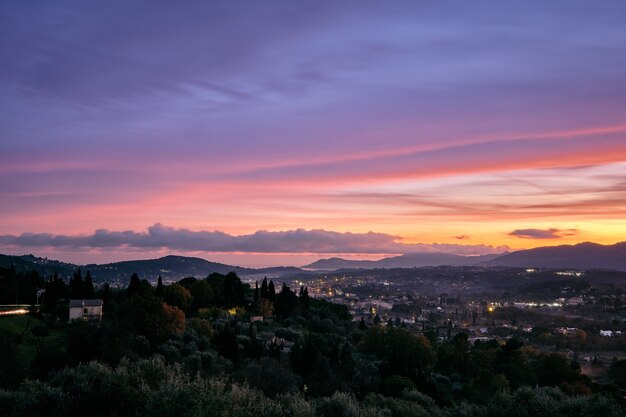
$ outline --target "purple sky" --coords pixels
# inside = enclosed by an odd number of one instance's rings
[[[267,2],[170,2],[0,1],[0,252],[45,254],[71,260],[102,261],[185,251],[208,258],[247,264],[246,253],[255,252],[254,264],[282,263],[280,254],[309,253],[300,257],[288,256],[291,263],[305,262],[326,253],[377,254],[403,253],[411,244],[444,244],[451,252],[466,253],[465,244],[479,253],[501,246],[518,247],[589,240],[612,244],[626,232],[626,3],[622,1],[432,2]],[[226,240],[202,239],[192,247],[145,239],[121,241],[103,247],[89,240],[97,229],[125,236],[150,236],[155,225],[171,230],[200,233],[194,237],[226,235]],[[291,250],[291,243],[242,249],[231,241],[242,241],[259,231],[307,237]],[[370,231],[383,235],[386,243],[365,239],[357,248],[351,241]],[[329,246],[324,236],[343,236]],[[31,233],[50,238],[33,242]]]

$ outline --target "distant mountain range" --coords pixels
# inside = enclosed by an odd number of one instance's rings
[[[565,245],[546,247],[517,251],[500,256],[486,263],[487,266],[530,267],[553,268],[586,269],[605,269],[626,270],[626,242],[622,242],[612,245],[602,245],[594,243],[586,242],[574,245]]]
[[[549,246],[500,254],[492,254],[477,256],[465,256],[436,253],[416,253],[387,258],[376,261],[368,261],[348,260],[340,258],[331,258],[318,260],[302,268],[310,270],[366,269],[383,268],[406,268],[430,266],[492,266],[583,269],[605,269],[626,270],[626,241],[612,245],[602,245],[588,242],[574,245]]]
[[[500,254],[492,254],[477,256],[465,256],[441,253],[413,253],[383,259],[375,261],[348,260],[337,257],[319,260],[303,267],[304,269],[315,270],[359,269],[392,268],[409,268],[429,266],[471,266],[479,264],[483,264],[500,256]]]
[[[204,277],[214,272],[225,274],[232,271],[243,277],[277,277],[310,273],[310,271],[331,271],[341,269],[409,268],[431,266],[447,266],[522,267],[576,269],[610,269],[626,271],[626,241],[612,245],[603,245],[592,243],[544,247],[501,254],[493,254],[477,256],[465,256],[436,253],[416,253],[387,258],[375,261],[358,261],[339,258],[322,259],[300,268],[292,267],[277,267],[254,269],[211,262],[200,258],[171,255],[156,259],[126,261],[107,264],[92,264],[80,266],[85,271],[89,270],[95,281],[114,280],[126,281],[134,273],[138,273],[141,278],[154,279],[160,275],[166,280],[178,280],[189,276]],[[9,268],[11,264],[18,270],[28,270],[35,269],[45,277],[57,272],[62,277],[68,278],[79,265],[27,255],[19,256],[0,255],[0,267]]]

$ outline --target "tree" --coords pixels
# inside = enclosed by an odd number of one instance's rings
[[[145,295],[137,294],[130,299],[128,323],[132,331],[144,336],[155,346],[164,341],[172,334],[179,334],[183,332],[185,327],[184,314],[181,310],[176,307],[172,307],[163,302],[158,298],[152,295]]]
[[[437,371],[450,375],[449,374],[457,373],[461,375],[468,375],[468,364],[470,361],[470,345],[468,341],[468,335],[465,333],[458,333],[449,341],[438,345],[436,350],[438,359],[437,364]]]
[[[258,361],[250,361],[245,367],[242,372],[243,376],[247,383],[256,388],[260,389],[266,395],[271,398],[291,392],[294,393],[298,391],[298,387],[302,380],[296,375],[286,366],[268,357],[264,357]]]
[[[185,330],[185,316],[184,312],[175,306],[170,306],[164,302],[162,305],[164,316],[164,324],[169,330],[170,334],[182,334]]]
[[[69,283],[70,291],[70,299],[81,299],[83,294],[83,286],[82,273],[79,267],[74,273],[72,278],[70,280],[70,285]]]
[[[298,306],[298,298],[294,292],[283,282],[282,291],[276,296],[276,300],[274,304],[276,314],[281,317],[285,318],[290,316]]]
[[[302,305],[307,306],[308,306],[310,299],[308,292],[308,287],[302,286],[301,286],[299,294],[299,299]]]
[[[111,295],[111,291],[110,286],[108,282],[107,282],[101,287],[100,294],[104,304],[106,304],[110,301]]]
[[[260,296],[260,290],[258,284],[258,280],[256,280],[255,283],[254,297],[253,302],[255,305],[258,304]]]
[[[269,293],[267,277],[264,277],[261,287],[260,296],[262,298],[268,299],[269,297]]]
[[[386,328],[375,326],[366,331],[360,348],[367,354],[373,354],[386,361],[381,366],[381,376],[402,375],[407,376],[415,380],[419,376],[423,375],[430,371],[435,362],[435,355],[427,338],[421,335],[417,335],[401,328],[389,327]]]
[[[45,290],[44,303],[48,312],[52,311],[52,310],[56,305],[59,300],[63,299],[67,299],[69,296],[69,288],[61,278],[59,277],[56,271],[53,276],[49,281],[45,283]]]
[[[496,354],[495,364],[495,369],[496,373],[503,373],[509,381],[512,391],[522,386],[528,385],[530,386],[534,385],[535,381],[532,369],[521,349],[524,344],[515,338],[511,338],[506,343]]]
[[[238,362],[239,355],[239,351],[236,334],[232,328],[227,324],[221,331],[216,334],[213,340],[217,351],[220,355],[230,360],[235,364]]]
[[[189,290],[177,283],[172,284],[167,286],[164,290],[164,299],[167,304],[177,307],[186,312],[190,307],[192,303],[193,298]]]
[[[272,280],[270,280],[268,286],[268,297],[267,297],[271,302],[275,302],[276,298],[275,286]]]
[[[141,288],[141,282],[139,277],[137,273],[133,273],[131,276],[129,284],[127,288],[127,295],[130,297],[140,292]]]
[[[224,307],[231,308],[239,306],[243,306],[246,304],[245,299],[245,287],[237,275],[233,272],[229,272],[224,279],[223,297],[224,303]]]
[[[91,299],[95,298],[95,290],[94,285],[90,271],[87,271],[86,277],[81,289],[82,297],[80,298],[87,299]]]
[[[159,274],[158,278],[156,290],[156,296],[159,297],[163,297],[164,288],[162,278]]]
[[[186,328],[189,330],[195,331],[198,335],[202,336],[209,340],[211,340],[213,336],[214,332],[213,326],[210,320],[205,319],[201,318],[191,318],[186,320]]]
[[[383,382],[383,391],[386,395],[394,397],[400,397],[404,390],[415,390],[416,386],[414,382],[409,378],[404,376],[397,375],[393,375],[386,378]]]
[[[67,337],[68,341],[67,352],[70,358],[73,363],[84,363],[96,359],[99,349],[99,344],[100,332],[99,328],[81,320],[75,320],[70,322],[67,329]]]
[[[218,305],[223,306],[223,297],[225,276],[221,274],[217,273],[211,273],[205,280],[210,284],[213,289],[214,297],[214,302]]]
[[[192,285],[190,290],[193,298],[193,302],[192,304],[194,311],[200,308],[208,307],[213,299],[214,297],[213,289],[209,283],[205,280],[201,280],[196,282]]]
[[[213,289],[213,303],[221,307],[229,309],[240,306],[245,306],[246,302],[245,297],[246,293],[249,288],[247,284],[242,283],[238,276],[233,271],[225,275],[214,273],[210,274],[206,279]]]
[[[0,352],[3,352],[0,356],[0,375],[3,375],[0,379],[0,388],[6,388],[14,386],[19,382],[23,375],[23,371],[20,366],[17,355],[17,347],[15,335],[7,330],[0,329]]]
[[[359,329],[364,331],[365,330],[368,328],[365,322],[364,316],[363,318],[362,316],[359,322]]]
[[[550,353],[548,354],[543,354],[539,359],[536,370],[539,385],[544,386],[558,386],[563,388],[565,384],[571,385],[581,378],[580,367],[573,367],[564,355],[557,353]]]
[[[10,304],[17,303],[18,293],[18,278],[16,273],[13,269],[9,269],[0,267],[0,304]]]
[[[259,312],[264,318],[267,318],[272,316],[274,311],[274,307],[272,303],[269,299],[263,298],[261,298],[259,302],[258,308]]]

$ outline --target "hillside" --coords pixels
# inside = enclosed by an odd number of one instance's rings
[[[626,241],[612,245],[603,245],[587,242],[574,245],[564,245],[522,250],[500,256],[485,263],[489,266],[530,267],[553,268],[586,269],[605,269],[626,270]]]
[[[75,269],[81,267],[83,271],[90,271],[94,281],[113,281],[117,280],[126,281],[133,273],[137,273],[141,278],[154,279],[159,275],[166,280],[178,280],[188,276],[203,277],[215,272],[223,274],[233,271],[242,277],[255,276],[281,276],[304,272],[300,269],[293,267],[274,267],[257,269],[228,265],[209,261],[200,258],[169,255],[158,259],[138,260],[126,261],[104,264],[98,264],[78,265],[40,258],[30,255],[16,256],[0,255],[0,267],[9,268],[12,263],[16,270],[23,271],[35,269],[43,276],[48,276],[56,273],[65,278],[70,277]]]
[[[464,256],[440,253],[412,253],[389,258],[385,258],[375,261],[370,261],[348,260],[337,257],[319,260],[302,267],[306,269],[319,270],[356,269],[397,268],[409,268],[429,266],[470,266],[485,263],[499,256],[498,254],[493,254],[477,256]]]
[[[6,255],[0,254],[0,267],[10,268],[12,264],[16,271],[29,271],[35,269],[42,275],[47,276],[56,273],[63,277],[69,277],[77,267],[76,265],[46,258],[37,257],[31,254],[18,256]]]

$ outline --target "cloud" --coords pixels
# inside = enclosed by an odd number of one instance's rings
[[[565,236],[574,236],[578,234],[578,229],[570,229],[562,230],[554,228],[548,229],[516,229],[508,234],[512,236],[516,236],[520,238],[533,239],[559,239]]]
[[[508,247],[494,247],[485,245],[425,244],[406,244],[399,241],[400,237],[382,233],[358,233],[327,231],[321,229],[311,230],[300,229],[273,232],[261,230],[251,234],[234,236],[220,231],[194,231],[169,227],[156,223],[145,232],[125,231],[119,232],[100,229],[89,235],[70,236],[45,233],[24,233],[17,236],[11,235],[0,235],[0,245],[6,246],[32,248],[50,247],[55,248],[89,248],[106,249],[125,248],[158,249],[163,248],[180,251],[270,253],[362,253],[366,254],[427,252],[438,253],[451,253],[465,255],[474,255],[506,251]]]

